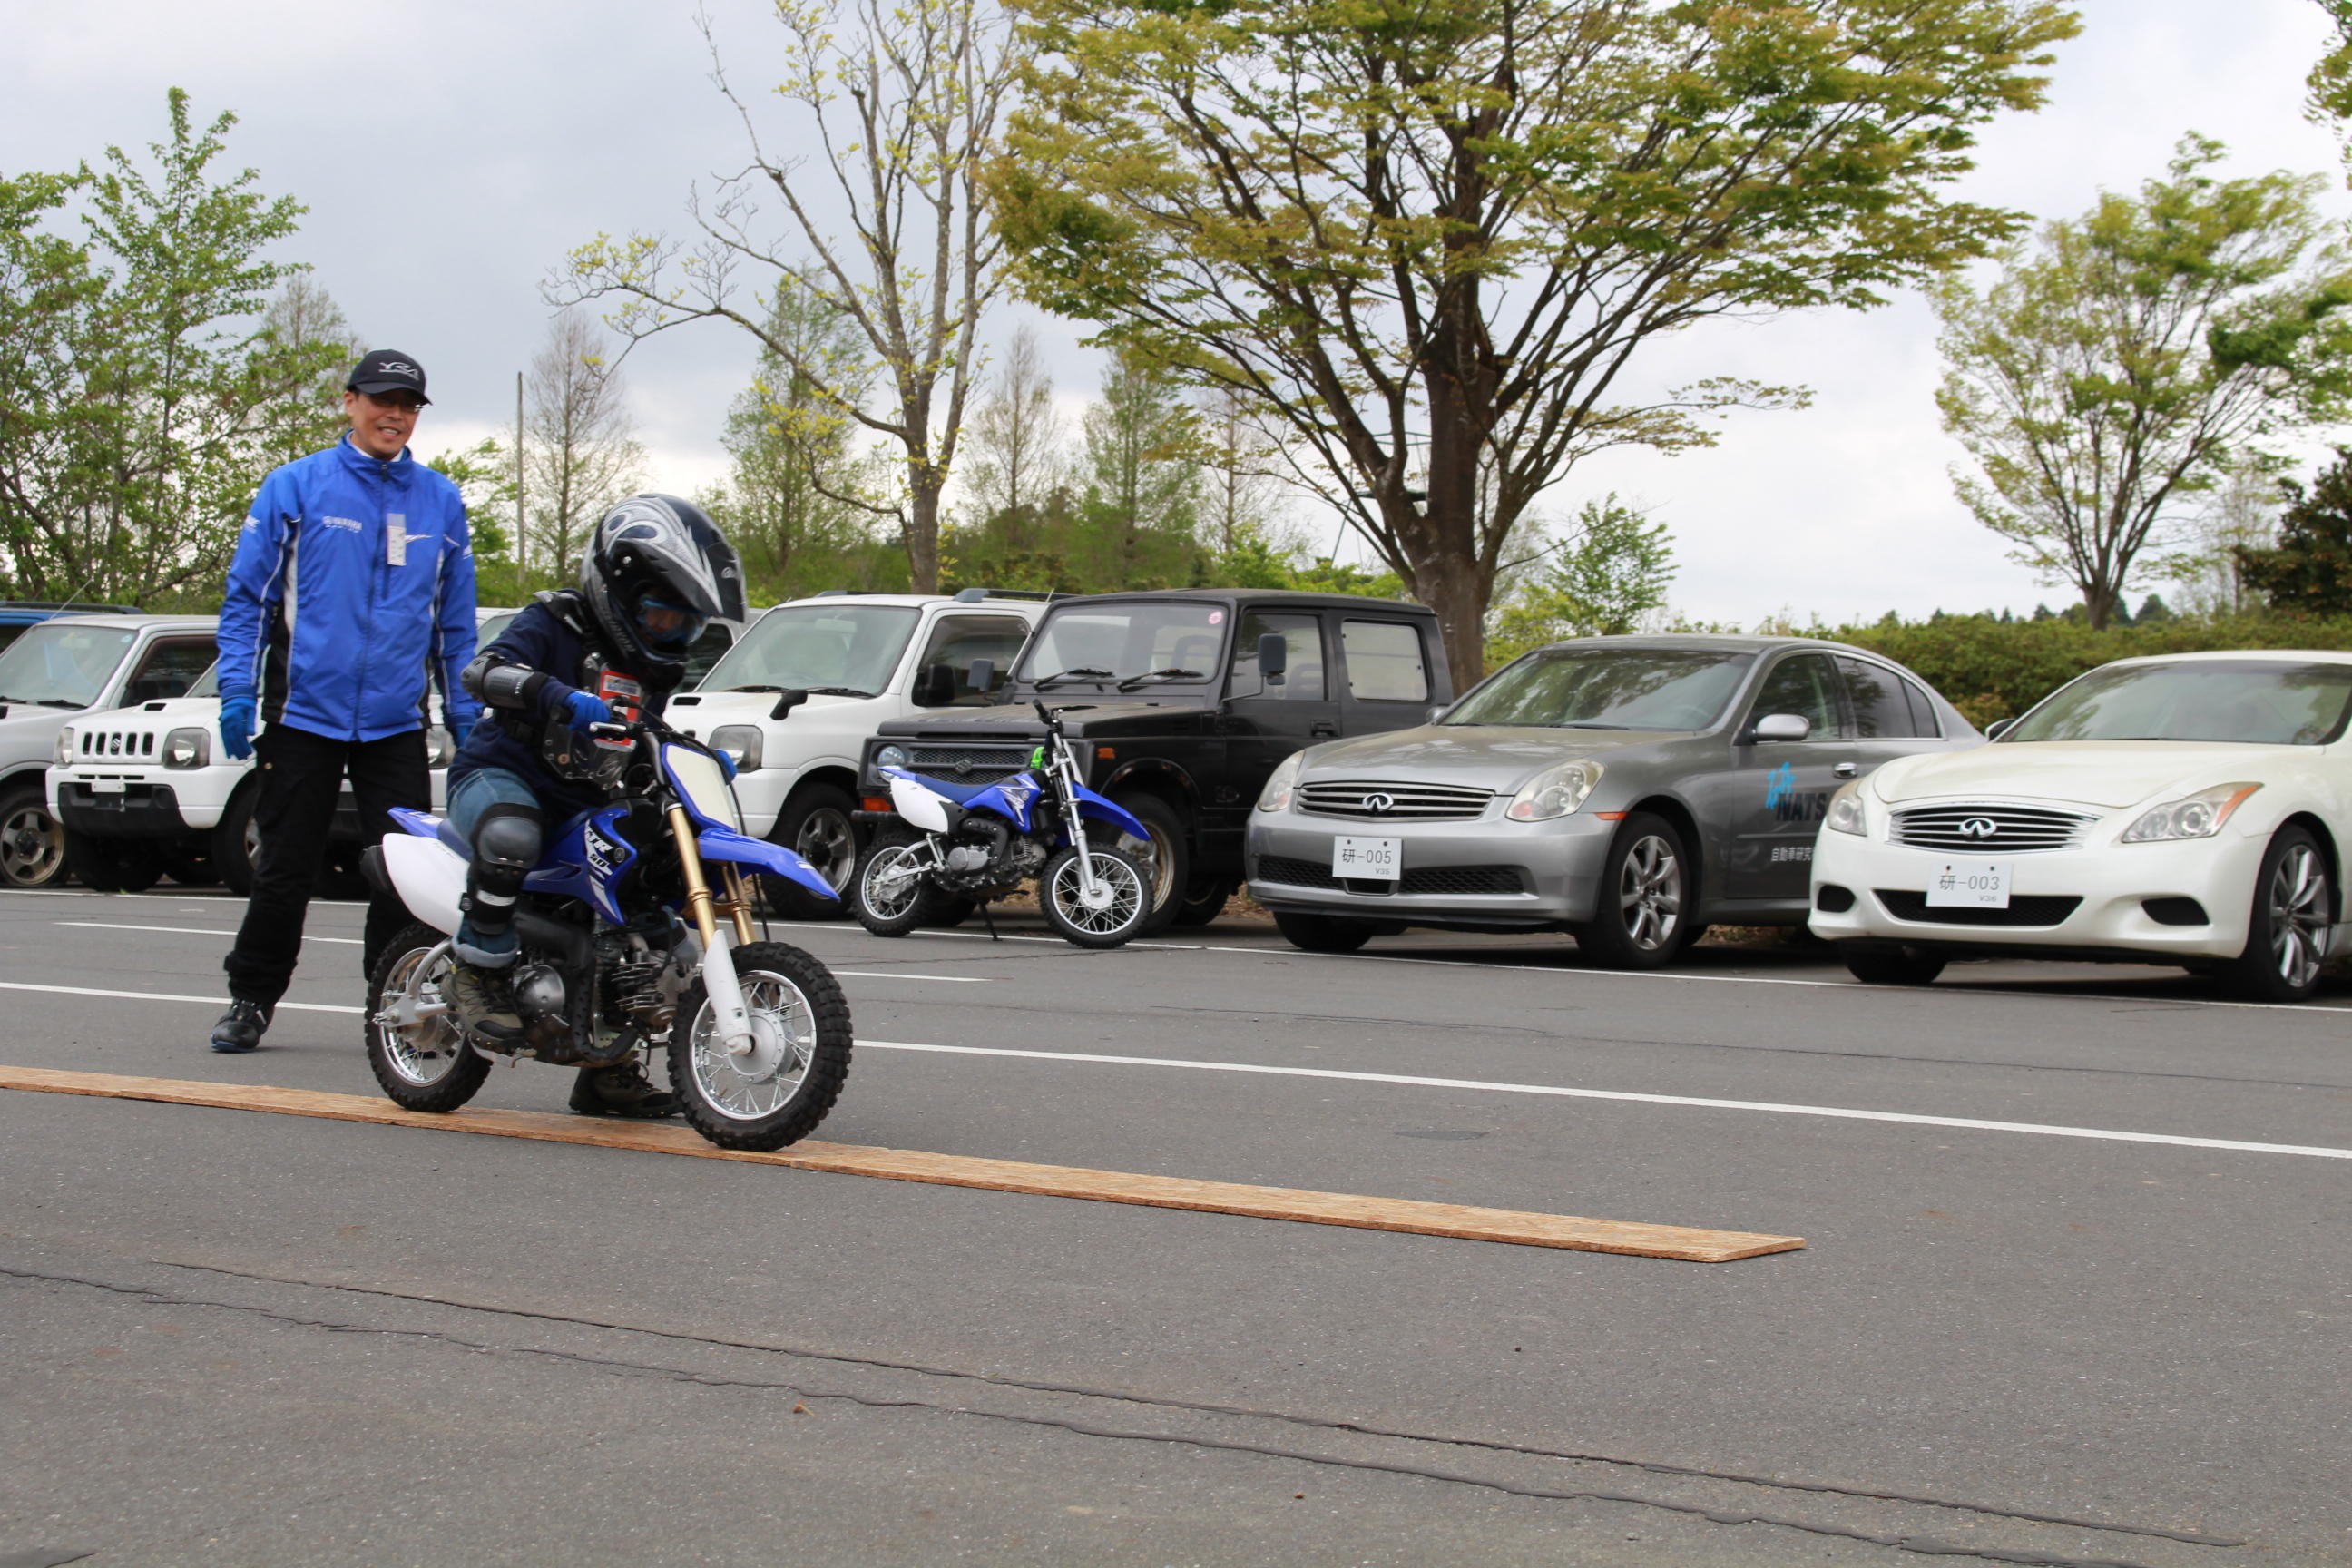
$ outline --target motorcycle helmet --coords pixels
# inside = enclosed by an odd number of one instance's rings
[[[744,619],[745,599],[738,554],[709,518],[694,504],[674,497],[648,492],[622,500],[601,519],[581,559],[580,591],[603,634],[625,665],[658,690],[672,690],[683,678],[691,647],[710,618]]]

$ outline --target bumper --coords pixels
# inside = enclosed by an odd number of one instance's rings
[[[1374,918],[1384,921],[1451,925],[1553,926],[1587,921],[1594,911],[1604,858],[1618,825],[1580,813],[1542,823],[1517,824],[1488,817],[1454,823],[1392,823],[1316,816],[1296,811],[1252,815],[1244,853],[1249,896],[1271,909]],[[1342,835],[1401,839],[1401,877],[1394,882],[1340,879],[1332,873],[1334,839]]]
[[[2233,959],[2246,944],[2255,883],[2268,837],[2224,836],[2174,844],[2103,845],[2004,857],[2014,867],[2010,909],[1951,910],[1924,905],[1929,879],[1952,855],[1823,830],[1817,840],[1812,871],[1813,902],[1808,923],[1813,933],[1831,941],[1863,939],[1947,947],[2070,950],[2078,953],[2126,953],[2203,959]]]
[[[50,767],[45,782],[51,805],[62,820],[73,825],[68,814],[79,808],[99,814],[106,822],[145,817],[168,805],[174,818],[170,828],[158,827],[157,833],[206,832],[219,824],[230,798],[251,769],[247,766],[214,764],[199,769],[168,771],[158,767],[89,766]],[[101,836],[130,836],[123,827],[86,828]],[[99,781],[122,785],[121,793],[96,791]]]
[[[173,787],[162,784],[127,783],[120,792],[96,793],[87,782],[67,782],[57,786],[53,805],[63,826],[78,833],[96,838],[178,838],[198,830],[185,819]]]

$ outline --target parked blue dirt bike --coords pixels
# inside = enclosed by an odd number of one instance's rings
[[[706,746],[656,721],[594,726],[593,734],[634,747],[615,799],[565,824],[526,883],[514,924],[523,948],[511,982],[525,1038],[502,1053],[467,1033],[446,996],[452,937],[457,930],[471,848],[442,817],[394,810],[401,829],[370,852],[371,876],[394,890],[417,920],[390,944],[372,978],[365,1028],[370,1064],[388,1096],[408,1110],[446,1113],[468,1101],[499,1055],[563,1065],[608,1066],[666,1045],[672,1088],[695,1130],[724,1148],[773,1150],[807,1135],[831,1110],[845,1080],[853,1042],[849,1009],[836,980],[817,959],[787,943],[755,940],[745,868],[778,875],[830,898],[826,880],[791,849],[744,835],[725,770]]]
[[[1090,843],[1087,823],[1149,842],[1149,829],[1127,809],[1086,787],[1057,714],[1039,701],[1034,705],[1048,733],[1027,769],[1002,780],[966,785],[884,766],[895,811],[917,836],[885,830],[865,852],[853,881],[852,909],[862,926],[877,935],[900,936],[936,919],[940,909],[1002,898],[1035,877],[1039,906],[1048,923],[1068,942],[1085,948],[1115,948],[1131,939],[1153,907],[1150,874],[1137,859],[1108,842]]]

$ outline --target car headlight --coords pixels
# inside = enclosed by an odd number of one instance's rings
[[[1535,821],[1559,817],[1575,812],[1599,783],[1602,771],[1601,763],[1579,760],[1549,769],[1533,778],[1515,795],[1504,815],[1513,821]]]
[[[1255,807],[1262,812],[1281,812],[1289,807],[1304,762],[1304,752],[1294,752],[1277,764],[1263,787]]]
[[[209,761],[209,738],[205,729],[192,727],[173,730],[166,736],[162,750],[164,766],[171,769],[193,769],[205,766]]]
[[[905,747],[896,744],[885,744],[875,751],[872,756],[872,765],[877,772],[884,768],[906,768],[909,760],[909,754]]]
[[[2242,803],[2263,786],[2256,783],[2233,783],[2216,785],[2184,798],[2149,808],[2123,833],[2120,843],[2139,843],[2184,840],[2209,837],[2216,834]]]
[[[762,764],[762,731],[755,726],[731,725],[719,728],[712,732],[709,743],[714,749],[727,752],[732,761],[738,773],[759,769]]]
[[[1867,810],[1859,792],[1861,781],[1856,780],[1842,785],[1832,795],[1826,809],[1824,826],[1831,830],[1859,836],[1867,836]]]
[[[60,765],[70,765],[75,759],[75,732],[69,725],[59,729],[53,754],[55,762]]]

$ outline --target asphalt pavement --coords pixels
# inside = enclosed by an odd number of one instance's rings
[[[1588,971],[1566,940],[1401,936],[1349,957],[1308,956],[1242,921],[1108,953],[1080,952],[1021,921],[883,942],[845,924],[779,927],[843,974],[861,1039],[845,1098],[817,1136],[835,1142],[1807,1237],[1806,1250],[1718,1265],[1603,1256],[201,1108],[1,1091],[0,1565],[221,1563],[1895,1564],[1927,1561],[2200,1565],[2352,1563],[2351,1298],[2343,1200],[2352,1168],[2352,989],[2303,1007],[2243,1006],[2167,970],[1969,963],[1929,990],[1863,988],[1814,951],[1714,948],[1658,976]],[[235,900],[166,888],[146,896],[0,895],[0,1064],[372,1093],[360,1043],[357,906],[317,905],[298,983],[260,1053],[207,1052]],[[494,1072],[478,1103],[560,1110],[570,1075],[530,1064]]]

